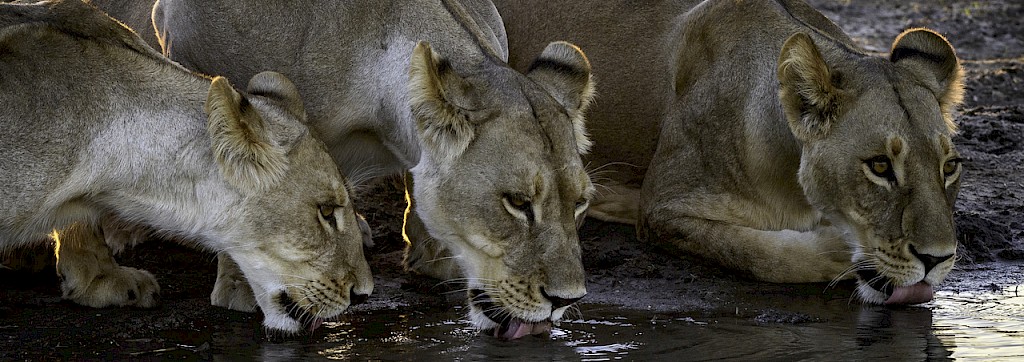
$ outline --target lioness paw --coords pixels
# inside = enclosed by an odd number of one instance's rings
[[[819,273],[834,280],[840,280],[853,278],[851,259],[851,251],[850,244],[848,240],[849,236],[840,229],[833,226],[820,227],[816,230],[819,248],[817,252],[818,258],[813,258],[820,261],[820,268]]]
[[[240,272],[239,274],[230,276],[222,274],[218,276],[213,290],[210,296],[212,305],[243,312],[255,312],[257,305],[253,291],[248,282]]]
[[[98,308],[112,306],[132,306],[146,308],[154,307],[160,290],[159,286],[154,276],[146,271],[129,267],[119,266],[115,268],[105,270],[92,278],[88,285],[83,286],[73,282],[71,278],[65,279],[62,283],[63,298],[71,300],[79,304]]]

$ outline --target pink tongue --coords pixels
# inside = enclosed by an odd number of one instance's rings
[[[920,282],[910,286],[897,287],[889,298],[884,303],[887,305],[904,305],[924,303],[932,300],[934,293],[932,286],[924,282]]]
[[[507,331],[503,334],[499,335],[496,329],[496,337],[511,340],[517,339],[527,335],[540,334],[550,332],[551,327],[551,323],[547,321],[537,322],[526,322],[518,320],[511,321]]]

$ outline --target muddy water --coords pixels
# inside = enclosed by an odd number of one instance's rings
[[[1024,286],[1015,286],[993,291],[965,293],[941,292],[932,303],[917,307],[894,309],[834,303],[812,314],[788,314],[768,311],[754,317],[731,315],[678,315],[631,310],[603,305],[584,304],[569,318],[556,327],[549,338],[528,337],[514,342],[504,342],[475,334],[462,319],[464,311],[459,308],[421,312],[401,311],[376,311],[352,315],[341,321],[329,323],[308,340],[281,343],[261,342],[256,346],[213,336],[216,343],[209,350],[215,358],[234,359],[239,358],[268,360],[317,359],[484,360],[592,360],[709,359],[732,358],[759,360],[774,359],[802,359],[817,360],[895,358],[904,360],[961,359],[1011,360],[1024,358]]]

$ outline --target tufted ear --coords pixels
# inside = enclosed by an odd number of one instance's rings
[[[809,141],[823,137],[828,134],[840,111],[841,90],[834,82],[832,73],[812,39],[807,34],[797,33],[788,38],[781,50],[777,71],[780,84],[780,100],[792,133],[801,141]]]
[[[964,89],[963,82],[963,72],[953,47],[943,36],[931,30],[920,28],[906,30],[900,34],[893,43],[890,56],[890,61],[917,74],[917,78],[932,90],[938,100],[942,114],[950,131],[954,132],[957,128],[952,116],[952,110],[962,101]]]
[[[540,85],[566,109],[572,120],[579,153],[586,154],[592,145],[585,127],[584,115],[595,94],[595,83],[592,78],[591,66],[585,54],[575,45],[562,41],[550,43],[534,61],[530,66],[526,76]]]
[[[426,148],[441,160],[451,160],[461,155],[475,136],[474,128],[468,117],[466,107],[471,104],[469,96],[471,85],[454,72],[447,60],[441,59],[426,41],[420,41],[413,51],[410,66],[410,106],[417,125],[417,129]]]
[[[211,141],[212,152],[223,174],[228,182],[243,191],[254,190],[263,190],[277,183],[287,170],[288,164],[285,155],[288,150],[274,144],[269,137],[266,124],[252,108],[248,101],[244,101],[241,95],[234,90],[226,78],[216,76],[211,83],[204,109],[208,115],[207,131]]]

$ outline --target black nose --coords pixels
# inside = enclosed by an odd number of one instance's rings
[[[365,294],[359,294],[355,292],[354,287],[350,290],[350,306],[365,303],[368,299],[369,295]]]
[[[551,296],[547,294],[543,287],[540,290],[543,297],[549,300],[552,304],[552,309],[556,309],[570,305],[580,300],[584,295],[579,297],[573,298],[563,298]]]
[[[909,247],[911,254],[918,258],[923,264],[925,269],[924,274],[926,275],[937,265],[951,258],[953,254],[942,256],[935,256],[927,254],[923,254],[918,252],[912,244]]]

